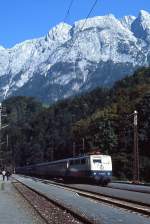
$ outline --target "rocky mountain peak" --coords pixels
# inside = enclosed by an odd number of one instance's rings
[[[75,22],[74,27],[74,31],[77,32],[83,30],[81,31],[87,30],[93,28],[105,29],[109,27],[110,28],[116,24],[120,23],[119,22],[119,20],[117,20],[113,14],[108,14],[110,15],[98,16],[92,18],[88,18],[85,23],[85,19],[81,20]]]
[[[134,21],[131,26],[132,31],[137,38],[140,38],[145,40],[149,42],[150,40],[150,13],[147,12],[143,10],[141,10],[138,16]]]
[[[137,67],[150,65],[150,14],[147,12],[142,10],[136,19],[134,16],[126,16],[120,20],[111,14],[102,16],[98,16],[85,20],[76,21],[72,26],[65,23],[61,23],[51,29],[45,37],[35,39],[22,42],[9,49],[6,49],[0,46],[0,100],[12,95],[29,95],[38,97],[44,101],[50,102],[54,102],[60,99],[68,97],[78,93],[92,89],[98,86],[108,86],[113,84],[117,80],[124,76],[132,73]]]
[[[70,30],[72,26],[68,25],[70,24],[65,23],[61,22],[63,23],[60,23],[51,29],[48,33],[46,37],[47,40],[52,41],[58,41],[63,43],[64,42],[68,40],[69,38],[70,40]]]
[[[146,19],[150,19],[150,13],[144,10],[140,10],[138,17],[148,20]]]
[[[121,20],[121,24],[126,28],[130,30],[131,30],[131,26],[133,22],[136,18],[137,17],[133,16],[129,15],[130,16],[124,16]]]

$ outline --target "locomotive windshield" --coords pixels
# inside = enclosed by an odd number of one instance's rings
[[[93,158],[92,165],[93,163],[92,168],[94,170],[100,170],[102,165],[102,162],[100,158]]]
[[[101,163],[101,160],[99,159],[93,159],[93,163],[95,164],[96,163]]]

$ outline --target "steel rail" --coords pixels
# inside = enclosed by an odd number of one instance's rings
[[[74,211],[73,209],[66,207],[62,204],[57,201],[54,200],[44,194],[43,194],[40,192],[30,187],[16,178],[13,178],[16,182],[20,183],[24,186],[37,194],[53,204],[63,210],[65,210],[69,213],[75,218],[82,222],[83,223],[89,224],[93,224],[93,221],[95,220],[91,220],[83,214],[81,215],[78,211]],[[29,202],[32,207],[33,207],[32,203],[23,195],[21,191],[16,187],[16,188],[25,199]],[[34,208],[38,213],[41,217],[42,218],[44,219],[46,223],[49,223],[44,216],[42,216],[38,210],[34,207]],[[37,179],[41,181],[41,179],[35,178]]]
[[[150,191],[149,191],[145,189],[137,189],[127,188],[123,188],[119,186],[111,186],[107,185],[106,187],[105,185],[105,188],[116,189],[128,191],[140,193],[143,193],[150,194]],[[134,184],[135,186],[146,187],[150,187],[150,183],[149,185],[147,184],[148,185],[144,184]],[[110,182],[113,183],[117,183],[126,185],[133,186],[133,184],[132,183],[128,183],[116,182]],[[60,183],[60,179],[59,182],[57,182],[57,179],[56,181],[55,179],[56,183]],[[94,185],[97,186],[102,186],[100,185]]]
[[[55,182],[51,183],[53,182],[46,180],[39,180],[43,183],[52,185],[57,186],[59,186],[65,189],[68,189],[77,193],[80,195],[93,199],[97,201],[101,201],[106,203],[109,204],[126,209],[143,214],[148,215],[150,216],[150,206],[147,205],[147,204],[139,202],[138,203],[131,200],[128,200],[123,198],[121,199],[114,196],[115,197],[108,196],[103,194],[91,192],[91,191],[80,189],[76,187],[69,186],[64,184],[62,184]]]
[[[65,184],[60,183],[53,181],[52,181],[30,176],[33,180],[42,182],[42,183],[58,187],[58,186],[66,190],[66,189],[74,192],[84,197],[90,198],[97,201],[105,203],[109,205],[113,205],[117,207],[122,208],[142,214],[150,216],[150,206],[144,203],[140,202],[136,202],[132,200],[121,198],[121,199],[117,197],[113,196],[113,197],[106,195],[98,193],[91,192],[90,190],[88,191],[89,190],[80,189],[76,187],[69,186]],[[28,176],[23,176],[26,177]],[[31,190],[33,190],[32,188]]]
[[[128,188],[122,188],[118,186],[107,186],[107,187],[112,189],[126,190],[126,191],[137,192],[137,193],[146,193],[146,194],[150,194],[150,191],[148,191],[144,189],[141,189],[139,190],[139,189],[131,189],[132,188],[128,189]],[[135,185],[135,186],[141,186],[143,187],[146,186],[146,185]],[[129,184],[129,186],[133,184]],[[125,184],[126,185],[126,183]],[[148,185],[147,185],[148,186]]]

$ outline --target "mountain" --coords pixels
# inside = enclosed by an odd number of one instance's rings
[[[71,26],[65,23],[61,23],[51,29],[45,37],[26,41],[16,45],[10,49],[6,49],[0,46],[0,101],[12,95],[17,95],[36,96],[41,100],[50,103],[82,92],[91,90],[98,86],[110,86],[117,80],[129,74],[139,67],[150,65],[150,14],[142,9],[137,18],[133,16],[126,16],[119,20],[113,15],[99,16],[85,20],[81,20],[76,22]]]

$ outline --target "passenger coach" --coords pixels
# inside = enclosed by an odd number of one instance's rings
[[[112,166],[111,157],[107,155],[97,155],[93,154],[95,155],[89,155],[72,158],[71,158],[44,163],[22,167],[20,167],[16,168],[16,173],[24,174],[28,175],[54,178],[54,177],[58,178],[62,178],[66,180],[75,180],[80,181],[80,180],[84,181],[88,180],[91,181],[95,181],[100,184],[104,185],[110,182],[112,177]]]

